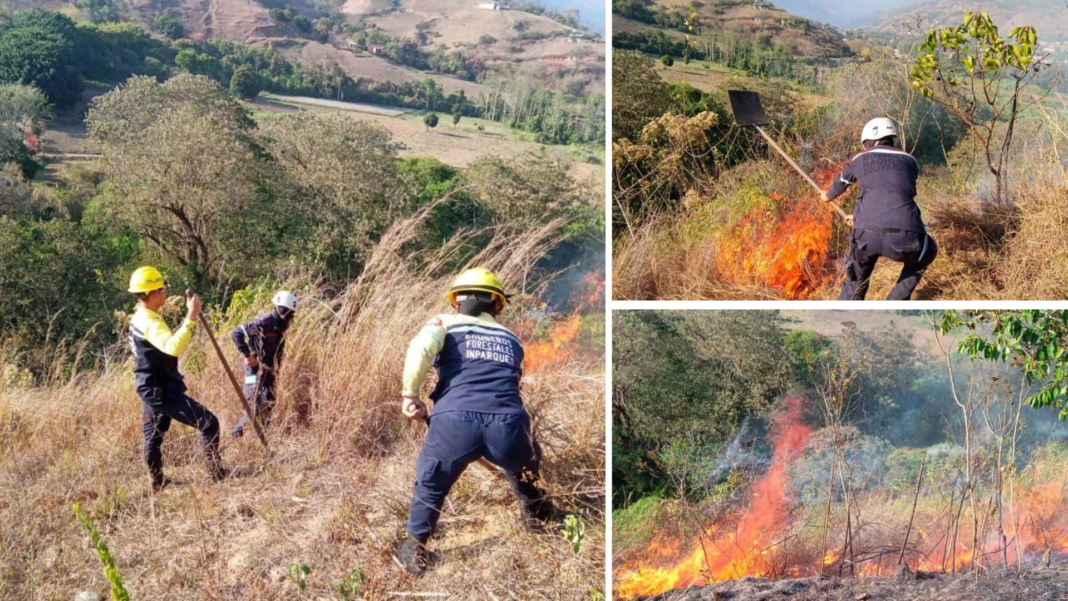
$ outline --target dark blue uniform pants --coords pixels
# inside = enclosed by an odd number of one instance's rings
[[[416,464],[416,477],[407,528],[410,535],[419,542],[425,542],[435,530],[446,495],[468,465],[483,457],[502,468],[513,492],[527,507],[539,502],[544,494],[536,486],[539,473],[540,448],[532,436],[529,414],[491,414],[457,411],[431,415],[429,429]]]
[[[849,250],[845,260],[846,278],[841,290],[839,300],[864,300],[869,287],[870,279],[878,259],[882,257],[904,264],[898,280],[887,300],[909,300],[926,268],[933,262],[937,254],[937,246],[934,239],[927,234],[895,229],[880,230],[861,228],[851,230]]]
[[[257,381],[253,384],[245,384],[244,393],[256,417],[261,420],[261,425],[266,426],[268,420],[276,399],[276,378],[274,372],[261,368],[255,370],[246,365],[245,370],[245,377],[256,375]],[[244,412],[231,433],[235,436],[242,436],[244,427],[249,423],[250,416]]]
[[[162,474],[162,453],[161,448],[164,435],[169,429],[172,419],[199,430],[209,469],[215,471],[220,464],[219,451],[219,422],[215,415],[195,400],[183,393],[156,388],[141,395],[144,406],[143,418],[144,450],[145,460],[151,475]]]

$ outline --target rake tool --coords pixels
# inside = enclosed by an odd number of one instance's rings
[[[736,124],[741,127],[754,127],[773,148],[818,192],[823,193],[822,189],[763,129],[770,121],[761,105],[759,96],[756,92],[744,91],[727,91],[735,118]],[[840,216],[847,224],[851,224],[851,217],[839,206],[832,202],[830,203]]]
[[[269,452],[268,444],[260,426],[259,419],[252,410],[242,390],[228,364],[221,348],[218,343],[210,324],[203,312],[199,315],[199,320],[208,336],[216,352],[224,371],[228,377],[240,402],[250,419],[255,431],[265,450]],[[190,290],[186,290],[186,296],[188,299],[191,295]]]

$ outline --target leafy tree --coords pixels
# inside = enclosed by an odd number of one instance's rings
[[[653,68],[651,62],[639,53],[626,51],[613,51],[612,81],[613,85],[612,106],[613,140],[625,138],[634,139],[648,121],[663,114],[670,107],[670,99],[666,91],[662,80]]]
[[[135,247],[124,234],[113,235],[91,219],[75,222],[64,217],[55,205],[41,206],[29,186],[19,180],[12,185],[0,186],[0,245],[4,250],[0,270],[0,335],[8,350],[15,348],[21,351],[18,363],[37,374],[50,370],[65,344],[87,341],[98,347],[115,342],[110,326],[110,310],[124,300],[120,289],[108,278],[129,260]],[[6,179],[13,179],[11,173],[3,173]]]
[[[93,23],[99,23],[117,20],[117,12],[115,8],[113,0],[77,0],[76,5],[79,8],[88,11],[90,19]]]
[[[260,93],[261,89],[259,80],[255,73],[247,66],[242,66],[234,71],[230,81],[230,92],[233,96],[244,99],[253,99]]]
[[[427,129],[428,130],[437,126],[439,122],[439,116],[435,113],[431,112],[424,116],[423,121]]]
[[[967,130],[983,149],[986,164],[996,183],[995,202],[1001,202],[1003,193],[1003,181],[1017,117],[1038,101],[1026,93],[1035,76],[1045,64],[1041,58],[1036,59],[1037,34],[1033,27],[1027,26],[1013,28],[1007,38],[1003,38],[986,12],[976,14],[967,12],[961,25],[929,30],[910,73],[911,85],[929,99],[943,106],[966,126]]]
[[[441,96],[441,92],[436,81],[430,78],[426,78],[422,83],[423,93],[425,101],[425,109],[430,111],[434,109],[438,100]]]
[[[957,351],[971,358],[1009,363],[1020,370],[1028,386],[1035,386],[1039,389],[1025,399],[1034,408],[1049,408],[1057,412],[1058,420],[1068,420],[1068,310],[972,310],[964,311],[946,310],[938,324],[943,334],[964,329],[972,331],[958,343]],[[980,326],[989,326],[990,334],[980,333]]]
[[[261,194],[256,148],[248,133],[252,124],[243,107],[228,95],[216,82],[201,76],[181,75],[161,84],[151,77],[133,77],[123,86],[96,99],[86,120],[91,136],[103,146],[103,170],[114,190],[103,198],[107,210],[186,269],[196,286],[201,287],[215,276],[224,262],[233,267],[262,254],[262,248],[248,244],[248,239],[224,226],[249,217]]]
[[[77,72],[74,50],[75,27],[72,21],[63,15],[34,8],[14,15],[7,27],[0,33],[0,82],[17,83],[36,86],[46,94],[51,102],[65,107],[77,101],[82,89],[81,75]]]
[[[41,91],[34,87],[17,84],[0,84],[0,166],[9,163],[17,163],[25,175],[30,176],[34,170],[34,165],[30,150],[26,143],[26,134],[37,132],[39,119],[47,114],[50,108],[47,99]]]
[[[302,33],[308,34],[314,29],[310,21],[302,15],[298,14],[294,14],[291,19],[292,24]]]
[[[184,37],[184,29],[180,23],[171,16],[164,14],[156,15],[154,22],[157,30],[165,36],[174,40]]]
[[[674,59],[669,55],[664,54],[659,61],[666,67],[670,67],[674,65]]]
[[[493,156],[484,156],[475,160],[464,173],[464,181],[472,196],[495,213],[498,224],[524,230],[538,226],[553,218],[563,217],[569,220],[574,236],[579,237],[589,234],[590,224],[581,219],[582,212],[589,204],[589,191],[581,184],[568,176],[568,165],[550,156],[544,152],[530,153],[520,160],[506,160]]]
[[[378,237],[395,218],[414,211],[416,201],[399,179],[396,153],[389,131],[381,127],[353,120],[343,115],[322,115],[307,113],[296,113],[262,124],[265,147],[293,187],[292,195],[298,198],[303,210],[314,215],[313,231],[307,238],[308,250],[318,263],[323,264],[336,276],[358,273]]]
[[[452,114],[452,119],[453,127],[455,128],[458,124],[460,121],[462,117],[461,113],[458,111],[454,111]]]
[[[613,322],[613,376],[611,397],[613,428],[613,489],[621,493],[613,498],[618,502],[628,496],[646,494],[668,483],[656,457],[659,451],[679,441],[688,441],[690,457],[700,456],[694,449],[710,450],[731,440],[747,415],[765,416],[791,380],[792,362],[784,350],[782,322],[776,311],[705,312],[685,311],[634,311],[617,313]]]
[[[78,24],[76,46],[79,50],[79,69],[85,78],[107,81],[123,81],[133,74],[160,75],[164,72],[163,63],[173,64],[173,56],[168,42],[160,40],[139,25],[123,22],[122,23]]]

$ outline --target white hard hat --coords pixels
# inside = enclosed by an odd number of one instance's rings
[[[861,136],[861,142],[874,141],[882,139],[891,136],[899,137],[900,136],[897,124],[893,120],[883,117],[870,120],[864,127]]]
[[[273,298],[273,305],[287,308],[291,311],[296,311],[297,305],[297,299],[295,295],[288,291],[278,291]]]

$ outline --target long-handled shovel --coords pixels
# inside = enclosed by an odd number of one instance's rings
[[[208,336],[216,352],[222,366],[236,393],[241,404],[249,417],[255,431],[265,450],[269,452],[268,445],[265,436],[261,430],[259,422],[247,401],[242,390],[228,364],[222,350],[217,341],[213,331],[205,315],[202,312],[199,320]],[[187,290],[185,295],[189,297],[191,292]]]
[[[754,127],[762,135],[769,145],[779,152],[792,167],[818,192],[823,192],[821,187],[764,131],[763,126],[768,124],[769,120],[762,107],[759,96],[756,92],[744,91],[727,91],[737,125],[741,127]],[[830,203],[841,217],[847,224],[851,222],[850,216],[844,212],[842,208],[833,202]]]

